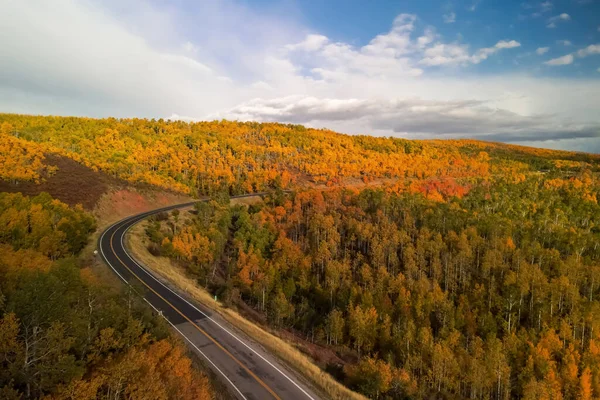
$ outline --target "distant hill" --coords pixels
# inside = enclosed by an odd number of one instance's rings
[[[596,171],[600,168],[600,155],[548,150],[470,140],[426,141],[345,135],[326,130],[310,129],[297,125],[247,123],[224,121],[189,123],[178,121],[135,119],[52,117],[0,114],[0,147],[11,149],[4,153],[10,162],[0,163],[0,178],[10,181],[37,181],[54,171],[57,159],[45,164],[42,160],[49,153],[68,158],[110,177],[137,183],[144,183],[192,195],[226,192],[236,194],[261,191],[274,187],[289,188],[298,186],[384,184],[398,190],[423,190],[433,197],[459,193],[474,180],[485,180],[500,175],[521,179],[528,173],[574,173],[586,168]]]

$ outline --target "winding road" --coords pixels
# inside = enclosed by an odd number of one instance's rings
[[[158,313],[163,316],[185,340],[192,350],[205,359],[207,364],[229,387],[233,395],[240,399],[318,399],[317,395],[292,372],[266,351],[239,333],[225,320],[205,306],[193,303],[180,294],[165,285],[129,254],[124,244],[127,231],[139,221],[159,212],[188,207],[197,202],[192,202],[162,208],[128,217],[112,225],[103,232],[98,243],[99,252],[104,260],[127,285],[137,282],[136,286],[144,286],[144,299]],[[257,195],[244,195],[236,198],[249,197]]]

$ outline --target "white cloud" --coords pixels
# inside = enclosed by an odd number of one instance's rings
[[[5,2],[4,11],[0,16],[0,45],[3,49],[0,55],[0,92],[4,109],[11,107],[12,100],[27,96],[38,96],[35,102],[44,103],[45,99],[54,97],[69,105],[61,107],[57,104],[46,106],[46,112],[78,113],[95,115],[109,113],[122,114],[124,109],[129,109],[131,113],[149,114],[158,112],[169,104],[178,101],[175,91],[179,91],[182,99],[192,99],[198,89],[210,94],[217,90],[216,78],[211,67],[193,57],[189,51],[193,48],[191,44],[168,51],[154,49],[142,38],[133,34],[116,22],[98,7],[89,3],[65,1],[54,3],[32,2]],[[90,105],[89,98],[96,98],[98,103]],[[16,85],[19,81],[27,84]]]
[[[567,46],[567,47],[572,45],[572,42],[568,40],[557,40],[556,43],[560,45]]]
[[[568,65],[572,64],[574,59],[573,55],[569,54],[564,56],[552,59],[545,62],[543,63],[550,66],[559,66]]]
[[[447,23],[452,23],[456,22],[456,14],[453,12],[449,12],[451,13],[445,14],[443,16],[444,22]]]
[[[575,59],[575,56],[582,58],[592,55],[600,54],[600,44],[592,44],[580,50],[579,50],[574,53],[569,54],[544,62],[544,64],[552,66],[556,66],[567,65],[572,64]]]
[[[287,50],[295,51],[297,50],[310,52],[320,50],[323,46],[329,42],[329,40],[326,36],[315,34],[308,34],[302,42],[295,44],[285,46]]]
[[[170,13],[171,8],[154,9],[145,2],[135,0],[117,5],[121,8],[132,7],[124,14],[133,16],[123,22],[106,7],[110,2],[97,3],[90,1],[62,0],[50,3],[40,0],[27,2],[13,1],[3,2],[3,11],[0,15],[0,81],[0,110],[17,112],[101,116],[153,116],[168,115],[173,111],[189,115],[200,115],[217,107],[225,107],[245,98],[245,91],[233,89],[232,80],[242,81],[253,76],[257,68],[263,74],[263,65],[258,66],[254,58],[263,56],[270,43],[261,39],[261,29],[278,30],[277,39],[283,44],[291,38],[288,32],[279,28],[283,23],[276,19],[259,20],[250,14],[238,15],[231,6],[224,10],[211,9],[209,2],[203,5],[204,13],[197,15],[194,23],[206,30],[223,25],[222,14],[227,11],[226,19],[231,21],[237,18],[257,27],[252,36],[241,32],[221,32],[218,39],[202,42],[210,33],[203,31],[196,37],[180,37],[173,26],[186,20],[184,16]],[[244,72],[224,66],[220,58],[234,52],[242,61]],[[153,37],[156,26],[160,26],[161,36]]]
[[[428,66],[437,66],[442,65],[478,64],[499,51],[503,49],[509,49],[519,47],[520,43],[514,40],[509,41],[499,41],[492,47],[480,49],[473,54],[469,54],[468,45],[458,44],[447,44],[439,43],[425,50],[424,57],[419,63]]]
[[[544,64],[551,66],[559,66],[572,64],[575,56],[582,58],[592,55],[600,54],[600,44],[592,44],[583,49],[581,49],[576,52],[544,62]]]
[[[536,49],[536,54],[541,55],[542,55],[549,51],[549,47],[541,47]]]
[[[436,132],[436,136],[469,137],[475,134],[481,134],[480,139],[515,142],[537,140],[553,140],[581,138],[600,138],[600,130],[598,125],[566,125],[551,115],[539,115],[523,116],[516,113],[495,108],[486,101],[474,100],[461,100],[435,101],[416,98],[383,100],[384,99],[337,99],[293,96],[273,99],[254,99],[225,112],[223,116],[234,119],[268,121],[284,121],[292,123],[309,123],[315,126],[340,121],[354,120],[357,124],[365,124],[377,129],[391,131],[404,135],[408,134],[418,137],[432,137],[431,132]]]
[[[436,39],[437,37],[434,30],[430,28],[427,28],[422,36],[419,36],[417,40],[417,48],[422,49],[426,47]]]
[[[304,69],[310,70],[314,78],[330,81],[337,81],[348,79],[352,76],[378,76],[390,78],[405,76],[419,76],[424,72],[410,58],[435,39],[435,35],[432,30],[427,31],[415,41],[410,37],[414,29],[415,15],[401,14],[394,20],[391,31],[376,36],[365,46],[357,47],[341,42],[334,42],[323,36],[315,40],[315,35],[309,35],[299,43],[285,46],[280,58],[294,64],[303,65]]]
[[[197,46],[192,43],[188,41],[186,41],[182,46],[183,50],[188,53],[194,54],[198,52],[198,46]]]
[[[514,40],[507,41],[501,40],[503,41],[499,41],[494,47],[498,49],[507,49],[519,47],[522,45],[520,43]]]
[[[448,44],[438,43],[424,51],[424,57],[419,62],[420,64],[428,66],[434,66],[452,64],[462,64],[469,63],[471,57],[468,51],[468,46],[463,44]]]
[[[544,14],[551,11],[553,8],[553,3],[549,1],[546,1],[535,5],[533,5],[529,3],[524,3],[522,4],[523,8],[528,9],[535,9],[538,10],[534,12],[530,15],[535,18],[541,17]]]
[[[541,11],[544,12],[548,12],[552,10],[553,6],[552,2],[548,1],[545,1],[540,4]]]
[[[496,53],[500,50],[505,49],[510,49],[522,46],[520,43],[514,40],[506,41],[503,40],[496,43],[493,47],[480,49],[471,57],[471,62],[476,64],[486,59],[491,55]]]
[[[586,57],[590,55],[595,55],[600,54],[600,44],[592,44],[594,45],[590,45],[585,48],[578,51],[577,54],[580,57]]]
[[[555,16],[548,19],[547,27],[550,28],[556,28],[558,22],[570,21],[571,19],[570,15],[566,13],[562,13],[560,14]]]

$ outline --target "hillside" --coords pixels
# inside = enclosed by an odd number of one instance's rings
[[[292,340],[343,384],[372,398],[588,399],[600,396],[600,219],[600,155],[548,150],[470,140],[424,141],[346,135],[294,125],[246,123],[223,121],[191,123],[158,120],[43,117],[0,114],[0,190],[36,194],[42,187],[70,204],[81,201],[98,215],[102,209],[124,204],[146,190],[168,202],[180,196],[211,196],[211,201],[197,205],[192,212],[158,215],[145,225],[144,240],[148,254],[169,258],[173,267],[244,315]],[[229,195],[268,191],[263,201],[229,203]]]
[[[300,348],[320,345],[321,365],[351,387],[373,398],[437,397],[450,398],[578,398],[584,392],[600,393],[598,346],[600,273],[598,185],[580,184],[577,179],[548,181],[536,174],[522,182],[497,182],[472,189],[465,197],[444,202],[425,199],[421,194],[397,194],[378,189],[349,190],[343,189],[314,190],[268,196],[263,204],[232,206],[220,201],[198,204],[192,218],[174,214],[167,220],[155,220],[145,228],[151,254],[171,257],[173,263],[225,302],[275,329],[285,329],[300,338]],[[321,358],[332,349],[340,357],[328,360]]]
[[[521,180],[524,173],[560,170],[567,172],[589,168],[597,172],[600,156],[581,153],[545,150],[493,143],[466,140],[456,141],[415,141],[400,139],[342,135],[330,131],[309,129],[296,125],[245,123],[224,121],[189,123],[178,121],[127,119],[99,119],[60,117],[44,117],[0,114],[0,147],[10,149],[6,162],[0,163],[0,177],[6,180],[39,180],[47,168],[42,161],[45,153],[53,153],[70,158],[92,169],[129,182],[144,183],[196,196],[200,194],[211,195],[218,192],[236,194],[260,191],[275,187],[287,188],[309,184],[337,185],[376,182],[395,183],[394,191],[422,191],[433,197],[458,194],[473,181],[505,174]]]

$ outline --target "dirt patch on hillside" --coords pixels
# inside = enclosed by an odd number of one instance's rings
[[[102,195],[98,202],[94,210],[94,214],[101,225],[107,225],[131,215],[171,205],[192,201],[193,199],[189,196],[149,189],[131,187],[127,188],[115,188]]]
[[[67,157],[48,153],[44,162],[47,166],[54,166],[59,169],[51,176],[47,176],[38,184],[31,182],[22,182],[14,183],[0,180],[0,192],[19,192],[28,196],[35,196],[42,192],[48,192],[52,197],[70,205],[81,204],[86,210],[92,210],[102,195],[112,186],[126,184],[125,182],[114,178],[104,173],[95,171]]]
[[[51,176],[44,176],[39,184],[32,182],[20,182],[16,183],[0,180],[0,192],[19,192],[28,196],[35,196],[42,192],[48,192],[52,197],[70,205],[81,204],[87,211],[93,211],[101,226],[133,214],[168,205],[190,201],[191,197],[180,194],[174,193],[146,184],[135,184],[119,179],[100,171],[96,171],[70,158],[55,154],[47,153],[44,163],[48,166],[57,167],[57,171]]]
[[[264,203],[264,202],[262,198],[258,196],[252,196],[254,197],[236,198],[230,200],[230,205],[234,206],[237,205],[249,206],[251,205],[260,204]]]
[[[116,199],[120,196],[123,203],[114,209],[118,216],[124,216],[158,207],[179,202],[186,201],[189,197],[145,184],[133,184],[114,177],[101,171],[96,171],[67,157],[47,152],[44,165],[57,167],[57,171],[52,176],[45,176],[39,184],[32,182],[20,182],[16,183],[0,180],[0,192],[19,192],[28,196],[34,196],[42,192],[47,192],[53,197],[71,205],[81,204],[88,211],[100,208],[106,209],[106,204],[99,204],[107,193]],[[370,186],[377,187],[393,183],[396,179],[377,179],[367,183],[357,178],[347,178],[335,185],[356,188],[362,188]],[[327,189],[327,185],[323,183],[315,183],[311,177],[296,170],[296,187],[300,188]],[[251,205],[263,200],[259,198],[234,199],[234,204]],[[130,193],[120,192],[134,188]]]
[[[43,192],[49,193],[52,197],[72,206],[80,204],[87,210],[92,212],[96,220],[97,230],[90,238],[88,245],[83,251],[80,258],[90,265],[95,264],[93,254],[98,236],[110,224],[128,216],[161,207],[191,201],[191,197],[181,194],[170,192],[163,189],[146,184],[135,184],[119,179],[100,171],[96,171],[67,157],[47,152],[45,156],[44,165],[57,167],[56,172],[49,176],[43,176],[41,183],[29,182],[23,182],[13,183],[8,181],[0,180],[0,192],[14,193],[19,192],[27,196],[35,196]]]

